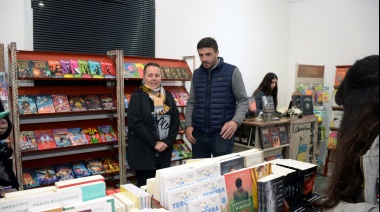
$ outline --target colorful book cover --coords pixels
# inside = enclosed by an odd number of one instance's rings
[[[70,95],[72,96],[68,96],[69,100],[69,103],[72,110],[74,112],[87,111],[87,109],[84,98],[80,95]]]
[[[129,106],[129,101],[127,97],[127,94],[125,94],[124,97],[124,103],[126,110]]]
[[[105,125],[107,126],[98,126],[98,130],[100,134],[100,136],[103,142],[110,142],[117,141],[117,137],[114,131],[110,125]]]
[[[161,78],[163,79],[167,79],[166,78],[164,71],[165,67],[161,67],[160,70],[161,74]]]
[[[98,95],[85,95],[84,97],[86,106],[88,110],[102,110],[102,108]]]
[[[303,95],[299,97],[301,98],[300,99],[302,114],[305,115],[314,115],[314,109],[313,100],[312,96],[308,95]]]
[[[89,68],[89,64],[87,60],[78,60],[78,62],[79,68],[81,72],[82,78],[92,78]]]
[[[78,62],[77,60],[70,60],[69,63],[70,61],[70,65],[71,73],[73,74],[74,78],[80,78],[82,77]]]
[[[52,184],[53,183],[57,182],[58,179],[54,170],[53,167],[46,166],[48,167],[44,167],[36,168],[36,172],[38,181],[40,185]]]
[[[189,97],[189,94],[188,93],[180,92],[179,95],[185,107],[187,105],[187,101]]]
[[[256,117],[257,117],[257,107],[255,97],[248,97],[249,103],[249,109],[246,115],[247,120],[248,119],[252,119]]]
[[[335,81],[334,85],[337,86],[339,86],[343,81],[346,75],[349,68],[350,67],[344,67],[340,68],[337,68],[336,70],[335,77]]]
[[[174,77],[172,75],[171,71],[169,67],[165,67],[164,72],[166,79],[173,79]]]
[[[116,108],[115,102],[114,101],[111,95],[109,94],[103,94],[99,95],[100,100],[103,110],[115,110]]]
[[[116,160],[112,157],[104,157],[106,158],[101,158],[101,160],[103,167],[105,171],[105,173],[113,173],[118,172],[120,171],[119,166],[119,165]]]
[[[279,130],[277,126],[272,126],[270,127],[269,128],[270,138],[272,147],[277,147],[281,145],[279,134]]]
[[[251,169],[244,169],[235,172],[229,173],[224,176],[225,178],[229,209],[230,212],[239,212],[243,211],[248,212],[254,212],[254,207],[252,189],[252,184]]]
[[[38,130],[34,131],[34,132],[38,147],[39,150],[56,148],[57,147],[54,138],[52,131],[52,130],[48,129],[50,130]]]
[[[22,152],[30,151],[34,151],[38,149],[37,140],[36,142],[35,136],[33,131],[21,131],[19,137]]]
[[[330,99],[330,96],[329,91],[323,91],[322,94],[322,102],[325,103],[329,103]]]
[[[171,74],[173,77],[173,79],[180,79],[176,69],[172,67],[170,69]]]
[[[37,174],[35,170],[33,169],[23,169],[22,176],[24,188],[27,189],[34,188],[40,186],[37,176]]]
[[[72,168],[73,168],[72,164],[68,163],[63,164],[55,165],[54,168],[57,178],[57,181],[63,181],[70,180],[74,179],[74,173]]]
[[[124,72],[125,70],[124,74],[125,78],[140,78],[138,71],[134,63],[124,63]]]
[[[74,146],[88,144],[90,143],[87,140],[84,132],[83,129],[79,128],[68,128],[68,136],[70,140],[72,145]]]
[[[33,77],[32,65],[30,60],[19,60],[18,59],[17,64],[18,77],[23,78],[33,78],[34,76]]]
[[[89,159],[91,160],[86,160],[85,162],[88,170],[90,171],[92,175],[95,175],[104,174],[105,172],[102,162],[98,159]]]
[[[63,147],[71,146],[71,143],[69,138],[68,137],[68,129],[66,128],[62,128],[58,129],[54,129],[52,130],[54,138],[58,148]]]
[[[243,169],[244,167],[244,158],[242,157],[236,157],[238,158],[233,158],[225,160],[220,162],[220,165],[221,175],[224,175],[228,173],[233,172],[237,170]]]
[[[49,60],[48,63],[50,72],[52,77],[55,78],[63,78],[62,67],[61,69],[60,61],[54,60]]]
[[[73,78],[74,76],[72,70],[70,66],[70,61],[68,60],[60,60],[61,67],[63,76],[65,77],[63,78]]]
[[[58,113],[63,112],[71,112],[71,108],[70,105],[67,95],[52,95],[53,103],[55,111],[56,112]]]
[[[272,147],[271,140],[270,132],[269,131],[269,127],[261,127],[260,130],[261,139],[260,140],[262,148],[263,149],[267,149]]]
[[[182,72],[184,77],[184,79],[188,80],[192,77],[191,76],[188,69],[186,68],[182,68]]]
[[[344,111],[340,111],[334,110],[333,112],[332,110],[330,125],[331,128],[340,128],[341,123],[344,115]]]
[[[91,74],[93,78],[104,78],[103,73],[101,69],[101,66],[99,61],[88,60],[89,67],[90,73]]]
[[[185,149],[184,148],[180,142],[175,142],[173,145],[173,151],[176,151],[177,153],[178,158],[176,160],[182,159],[191,158],[192,155],[191,152],[190,152]]]
[[[171,93],[175,102],[177,107],[180,107],[181,106],[180,102],[178,98],[175,94],[176,93]]]
[[[259,199],[258,186],[257,182],[261,179],[272,174],[273,174],[272,169],[272,164],[267,162],[258,165],[251,168],[252,183],[253,197],[253,201],[256,212],[259,206]]]
[[[97,129],[95,128],[87,128],[82,130],[84,131],[86,138],[86,140],[92,144],[102,143],[103,142]]]
[[[35,101],[35,97],[31,95],[24,95],[18,97],[19,113],[21,115],[33,114],[37,114],[37,109]]]
[[[82,161],[72,162],[74,174],[76,178],[80,178],[90,176],[91,174],[91,173],[87,168],[87,167],[84,162],[85,161]]]
[[[103,74],[105,77],[106,78],[115,78],[116,74],[116,72],[112,63],[106,62],[100,62],[102,69]]]
[[[337,141],[338,133],[337,131],[331,131],[329,135],[328,140],[327,149],[335,150],[337,145]]]
[[[176,97],[176,98],[178,101],[180,106],[182,107],[186,106],[181,97],[179,94],[180,93],[174,93]]]
[[[178,67],[175,67],[175,69],[178,75],[179,79],[184,79],[183,69]]]
[[[53,104],[52,95],[37,95],[36,98],[36,103],[38,111],[39,114],[54,113],[55,113],[54,105]]]
[[[286,125],[278,125],[280,139],[281,145],[289,144],[289,141],[287,129]]]
[[[33,67],[33,72],[34,78],[50,78],[51,76],[51,74],[49,66],[47,61],[32,61]]]
[[[135,63],[135,66],[139,74],[139,78],[143,78],[144,73],[144,69],[145,65],[141,63]]]

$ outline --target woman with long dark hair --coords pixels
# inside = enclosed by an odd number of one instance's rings
[[[357,61],[353,65],[348,71],[346,76],[339,88],[336,95],[336,102],[344,107],[344,115],[342,120],[338,137],[338,144],[335,153],[335,168],[332,175],[330,184],[326,193],[326,198],[320,205],[330,211],[379,211],[378,200],[379,189],[378,185],[379,169],[379,55],[373,55]]]
[[[277,112],[278,98],[277,99],[278,91],[278,78],[276,74],[274,73],[267,73],[257,89],[254,92],[252,96],[255,97],[256,104],[257,108],[257,114],[261,114],[259,113],[263,110],[263,106],[262,97],[265,96],[272,96],[274,101],[275,109]]]

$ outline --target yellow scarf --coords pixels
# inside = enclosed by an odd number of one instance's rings
[[[161,85],[159,88],[155,89],[150,88],[148,85],[147,86],[143,80],[141,84],[141,89],[146,93],[147,93],[152,100],[154,104],[154,113],[162,115],[167,113],[170,109],[170,107],[165,104],[164,104],[166,100],[166,94],[165,90]]]

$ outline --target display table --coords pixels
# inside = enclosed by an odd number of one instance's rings
[[[283,118],[279,120],[263,123],[260,119],[256,118],[256,119],[243,122],[242,126],[248,126],[253,128],[254,144],[252,146],[235,143],[235,152],[238,152],[254,148],[264,151],[264,157],[275,154],[282,153],[285,158],[295,159],[300,161],[312,163],[316,164],[316,156],[318,153],[316,146],[317,146],[318,136],[318,128],[317,117],[313,115],[309,116],[304,116],[298,119]],[[260,128],[264,128],[268,127],[279,126],[280,125],[285,125],[286,127],[289,143],[280,146],[269,148],[262,148],[261,141]]]

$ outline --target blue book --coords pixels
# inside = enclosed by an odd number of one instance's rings
[[[75,177],[78,178],[86,177],[91,175],[91,173],[87,168],[84,162],[82,161],[79,161],[71,163],[73,164],[73,169]]]

